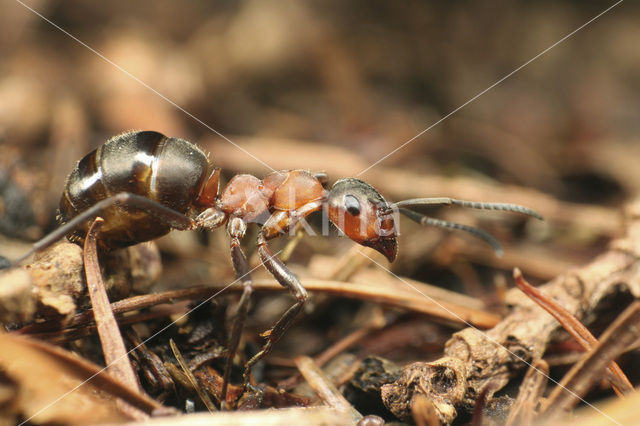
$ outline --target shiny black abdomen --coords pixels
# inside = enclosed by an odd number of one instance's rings
[[[199,194],[208,175],[209,165],[206,155],[196,146],[182,139],[167,137],[159,133],[150,131],[136,131],[115,136],[80,160],[69,176],[60,203],[60,216],[62,223],[67,221],[101,200],[122,192],[128,192],[146,197],[182,213],[187,212]],[[169,232],[171,227],[143,210],[114,205],[100,214],[105,220],[100,235],[100,244],[108,248],[123,247],[154,239]],[[86,223],[69,236],[70,240],[81,243],[91,223]]]

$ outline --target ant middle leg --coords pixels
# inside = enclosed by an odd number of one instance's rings
[[[191,218],[160,203],[140,195],[124,192],[122,192],[98,202],[76,216],[32,245],[31,249],[24,255],[9,264],[7,267],[12,267],[17,265],[26,259],[34,253],[50,246],[63,237],[67,235],[86,222],[98,216],[105,210],[115,205],[121,205],[140,209],[170,225],[174,229],[182,230],[193,229],[195,222]]]
[[[257,239],[258,250],[261,260],[268,271],[272,274],[279,284],[286,288],[296,299],[296,303],[290,307],[274,325],[274,326],[263,334],[268,338],[261,350],[248,361],[245,367],[244,380],[246,386],[248,383],[250,370],[253,366],[271,351],[273,345],[280,340],[280,339],[292,324],[294,320],[300,312],[308,298],[308,293],[299,280],[285,265],[280,259],[275,256],[267,245],[267,240],[262,232]]]
[[[293,238],[288,241],[286,245],[283,249],[280,258],[283,262],[287,262],[300,242],[304,236],[303,222],[299,221],[294,225],[293,234]]]

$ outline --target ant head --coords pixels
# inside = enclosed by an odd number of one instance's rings
[[[346,178],[336,182],[328,193],[327,200],[327,211],[329,220],[350,238],[361,245],[371,247],[384,255],[391,263],[395,259],[397,251],[396,233],[393,215],[393,211],[381,195],[370,185],[361,180],[353,178]]]

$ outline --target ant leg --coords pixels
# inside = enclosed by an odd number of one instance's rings
[[[446,206],[455,205],[467,208],[490,210],[496,210],[520,213],[542,220],[544,219],[541,215],[532,209],[517,204],[501,203],[474,202],[443,197],[438,198],[419,198],[404,200],[391,205],[392,208],[397,208],[413,206]]]
[[[87,221],[99,216],[105,210],[116,204],[128,206],[141,209],[154,216],[164,221],[174,229],[185,230],[193,228],[195,222],[190,218],[181,213],[148,198],[135,194],[123,192],[100,201],[76,216],[32,245],[32,247],[27,253],[11,263],[10,267],[15,266],[27,258],[34,253],[51,245]]]
[[[245,387],[248,382],[250,370],[254,365],[271,351],[272,347],[284,334],[288,328],[292,325],[293,321],[302,309],[308,297],[308,293],[299,280],[284,264],[277,256],[276,258],[268,246],[264,233],[261,233],[258,238],[258,251],[261,259],[266,268],[282,286],[286,288],[297,300],[295,304],[288,309],[272,328],[262,335],[267,337],[267,341],[259,352],[248,361],[245,367],[244,379]]]
[[[501,245],[492,235],[478,228],[438,219],[432,218],[422,214],[403,208],[398,208],[399,212],[415,222],[416,222],[424,226],[433,226],[441,228],[460,230],[467,232],[483,240],[492,246],[497,256],[501,256],[503,252]]]
[[[222,410],[226,408],[226,399],[231,370],[233,365],[233,359],[237,351],[247,315],[250,307],[250,300],[253,288],[249,265],[245,255],[240,245],[240,240],[244,235],[246,231],[246,225],[242,219],[237,217],[230,218],[228,226],[228,231],[231,237],[231,256],[233,265],[237,279],[242,282],[243,290],[240,300],[237,305],[232,327],[227,346],[227,358],[224,372],[223,381],[220,397],[221,405]]]
[[[299,221],[294,225],[294,234],[293,238],[288,241],[285,247],[284,247],[280,256],[282,262],[287,262],[293,253],[295,249],[300,242],[304,236],[303,223]]]

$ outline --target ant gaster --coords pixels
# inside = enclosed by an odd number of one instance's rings
[[[337,181],[330,190],[326,190],[326,174],[315,175],[303,170],[274,171],[262,179],[247,174],[235,175],[223,190],[219,188],[220,168],[213,166],[204,152],[192,143],[151,131],[134,131],[115,136],[80,160],[67,179],[60,205],[60,219],[63,225],[36,243],[28,253],[13,264],[19,263],[34,252],[50,245],[65,235],[73,242],[82,243],[94,217],[101,216],[105,221],[98,236],[98,242],[103,249],[116,249],[155,239],[173,230],[214,229],[225,224],[229,235],[232,264],[243,289],[230,335],[221,398],[225,402],[232,363],[249,308],[252,289],[249,265],[240,244],[249,223],[261,217],[267,217],[259,232],[257,246],[260,259],[275,279],[293,295],[296,301],[266,334],[266,342],[260,351],[246,363],[244,378],[246,385],[252,366],[267,354],[290,326],[308,298],[307,292],[299,280],[269,248],[268,241],[288,231],[301,219],[316,211],[324,209],[330,221],[352,240],[379,251],[392,263],[397,254],[396,231],[393,212],[397,211],[420,224],[465,230],[487,241],[499,252],[501,246],[492,236],[476,228],[431,218],[408,209],[413,206],[436,205],[457,205],[474,208],[512,211],[542,218],[532,210],[515,204],[479,203],[443,198],[426,198],[407,200],[391,205],[370,185],[358,179],[348,178]]]

